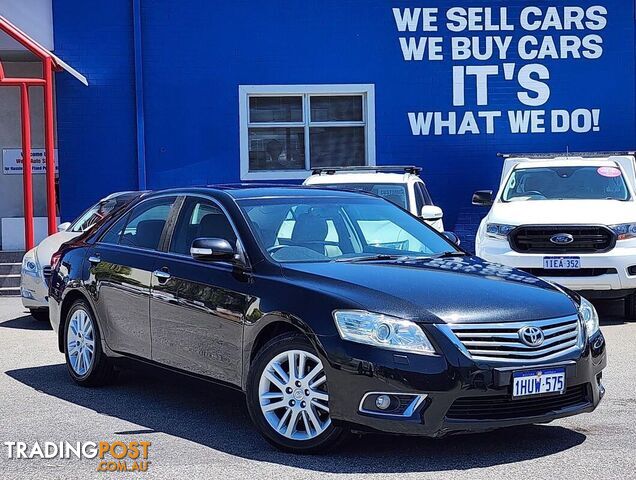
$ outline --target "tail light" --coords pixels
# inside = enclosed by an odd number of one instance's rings
[[[51,272],[56,271],[59,265],[62,254],[58,251],[53,254],[51,258],[51,265],[50,263]]]

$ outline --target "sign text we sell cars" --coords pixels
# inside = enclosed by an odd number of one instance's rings
[[[595,132],[600,131],[601,110],[592,106],[577,106],[571,109],[541,109],[550,100],[551,92],[550,83],[554,81],[568,82],[569,78],[553,78],[549,66],[551,62],[568,60],[593,61],[603,56],[603,31],[607,26],[607,8],[601,5],[587,7],[575,6],[530,6],[515,9],[514,21],[508,7],[393,8],[393,15],[403,58],[405,62],[452,62],[452,105],[459,109],[447,111],[409,112],[408,117],[413,135],[436,135],[493,134],[502,127],[512,134],[538,133]],[[504,90],[515,97],[510,99],[519,106],[505,111],[488,109],[493,82],[501,79],[512,85]],[[474,106],[483,108],[463,111]]]

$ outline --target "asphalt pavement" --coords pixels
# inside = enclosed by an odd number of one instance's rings
[[[116,384],[96,389],[83,388],[73,384],[67,374],[63,356],[57,349],[55,335],[48,325],[36,321],[25,312],[18,298],[0,297],[0,479],[90,479],[94,478],[249,479],[399,478],[436,479],[623,479],[636,478],[636,323],[625,323],[616,305],[600,305],[603,331],[608,339],[609,363],[603,375],[607,393],[596,412],[556,421],[548,425],[510,428],[484,434],[450,437],[439,440],[375,435],[353,438],[336,451],[324,456],[297,456],[276,451],[262,440],[250,423],[242,394],[205,382],[146,367],[137,367],[121,374]],[[96,459],[9,459],[5,442],[94,442],[117,441],[150,441],[148,471],[142,473],[98,472]]]

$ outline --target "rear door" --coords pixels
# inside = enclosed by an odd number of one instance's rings
[[[113,351],[131,354],[146,358],[151,358],[151,350],[149,306],[151,279],[156,259],[157,252],[164,240],[166,224],[177,196],[167,196],[147,200],[136,206],[113,225],[89,252],[92,290],[98,315],[106,342]]]
[[[156,265],[157,273],[152,279],[152,294],[150,306],[152,329],[152,344],[153,360],[174,367],[238,385],[241,379],[243,326],[245,315],[250,306],[256,303],[256,299],[248,294],[251,276],[231,263],[222,261],[208,262],[193,259],[190,255],[190,245],[195,238],[224,238],[241,252],[240,241],[225,212],[213,200],[201,197],[187,197],[181,208],[167,252],[161,255]]]

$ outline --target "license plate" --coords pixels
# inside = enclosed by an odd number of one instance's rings
[[[543,257],[543,269],[581,269],[581,262],[580,257],[572,256],[553,256],[549,257]]]
[[[514,372],[512,390],[513,398],[523,397],[551,393],[563,393],[565,390],[565,368],[555,368],[551,369]]]

